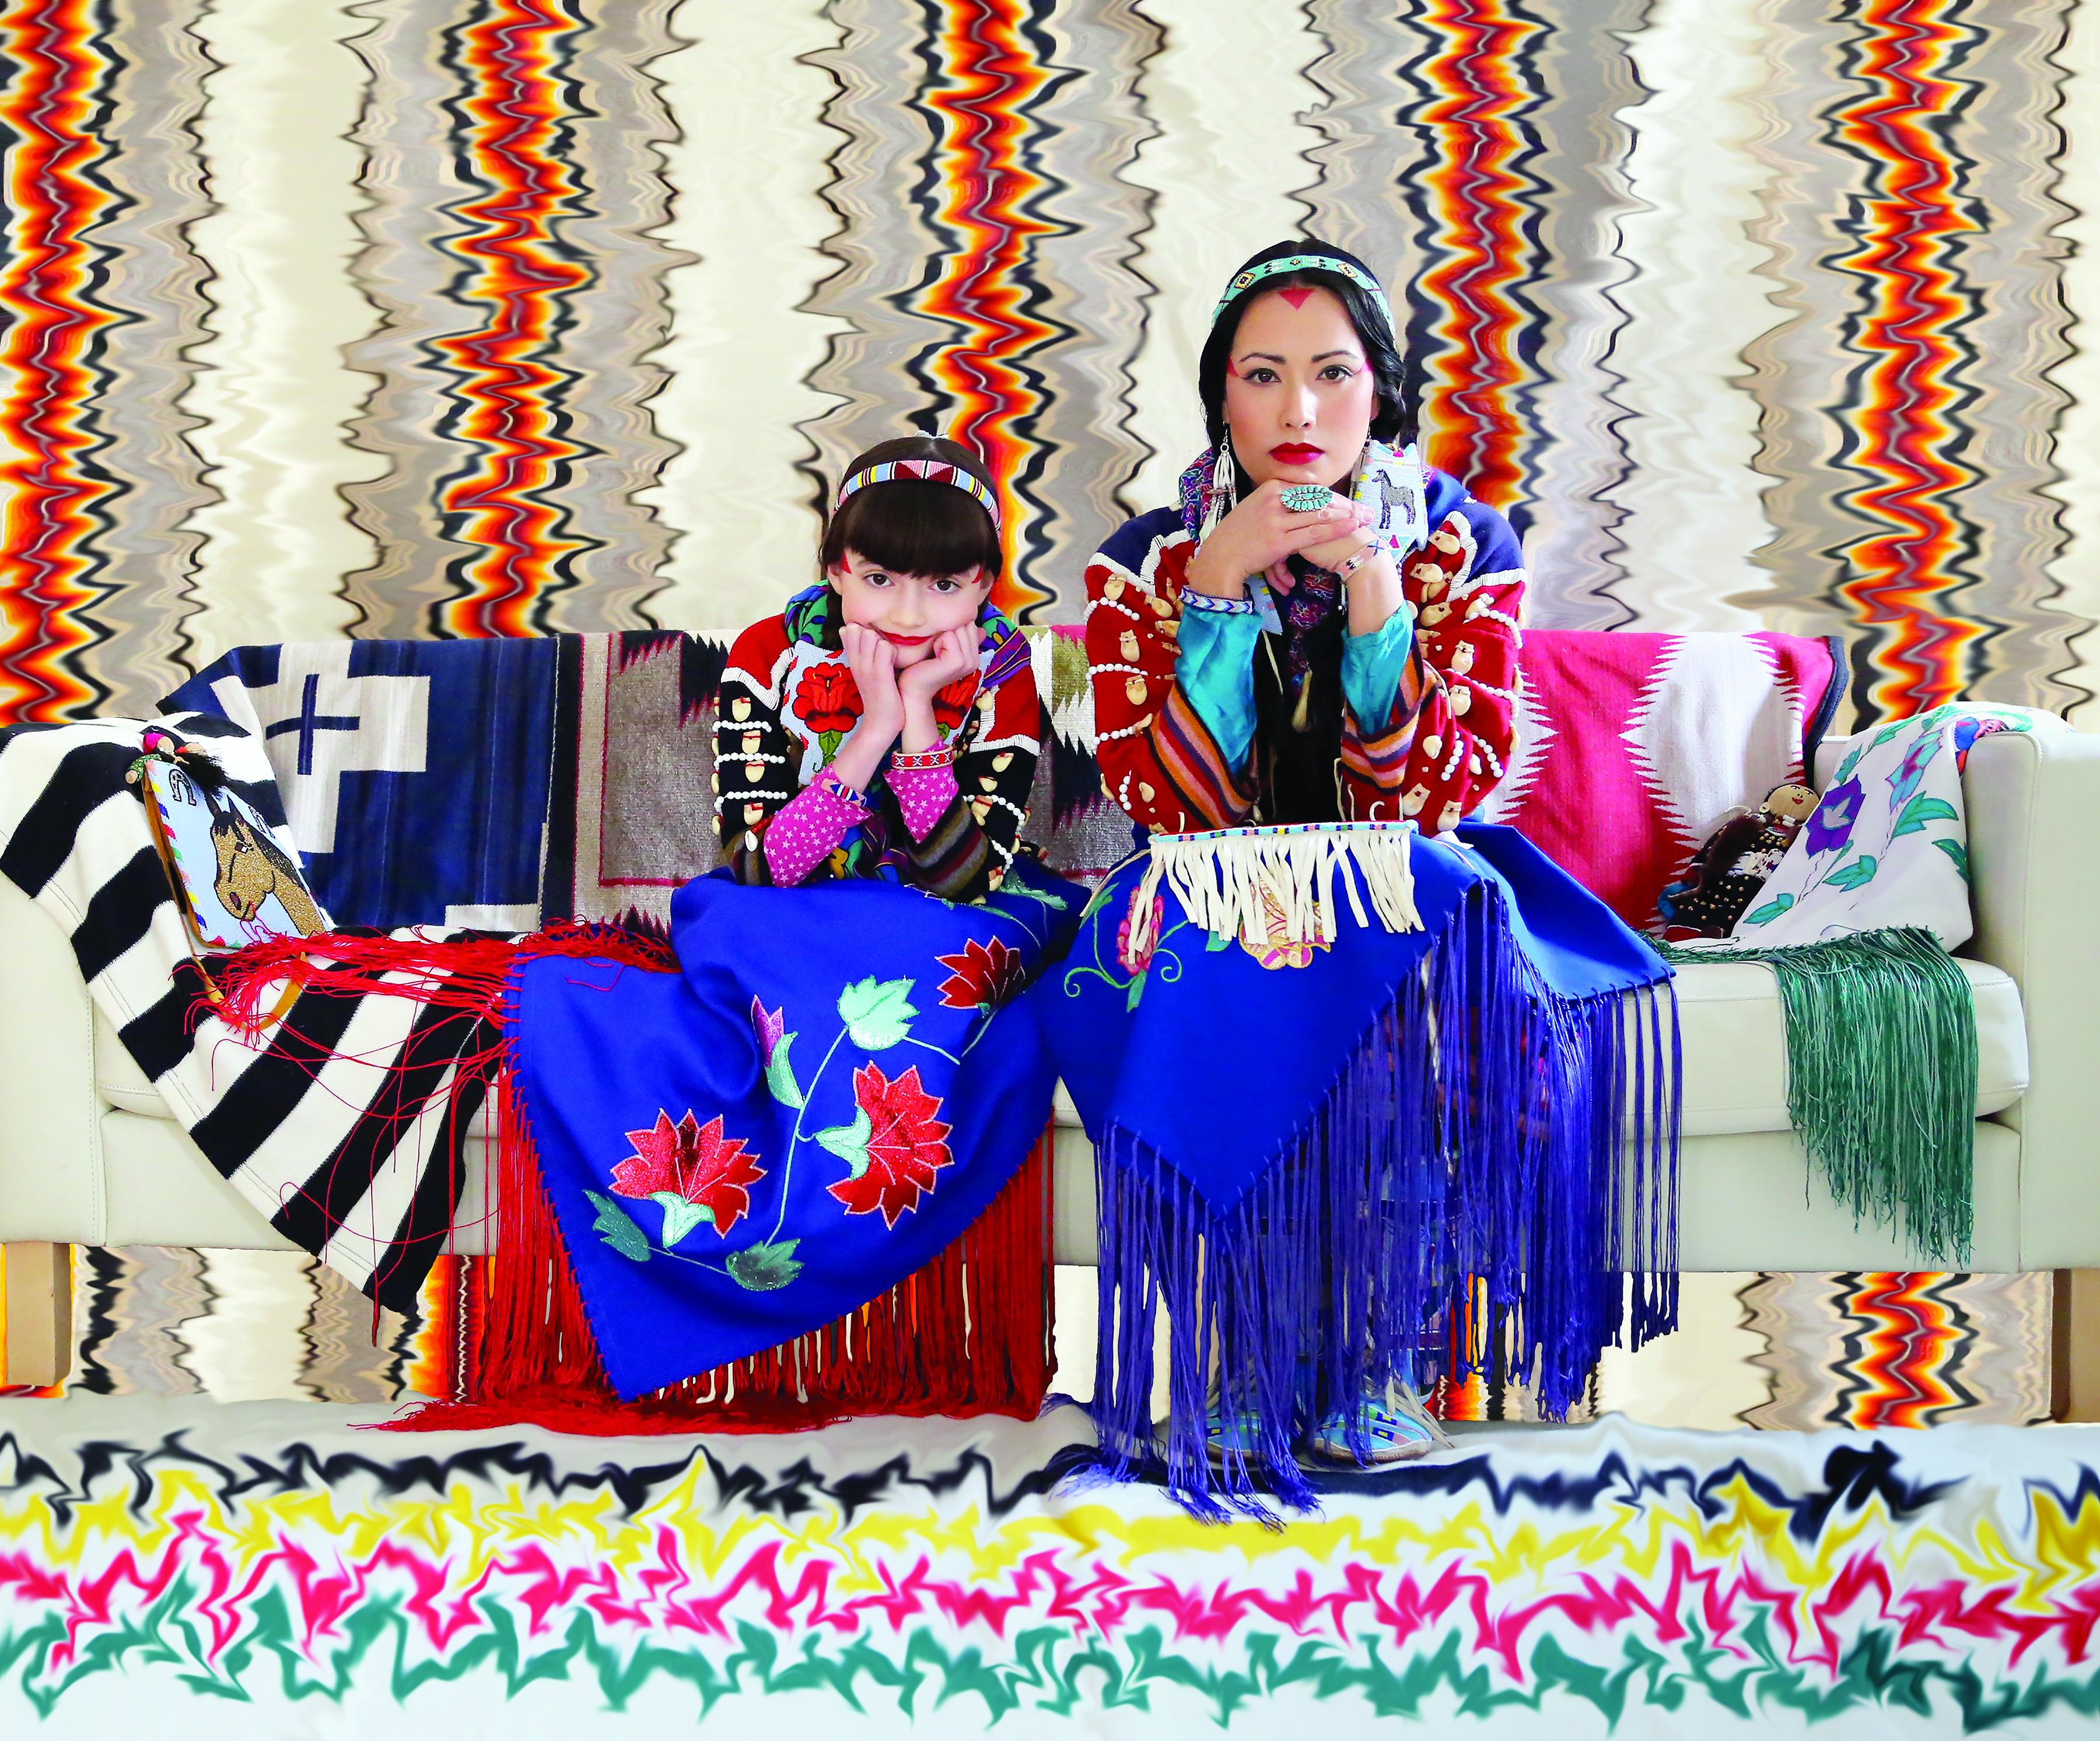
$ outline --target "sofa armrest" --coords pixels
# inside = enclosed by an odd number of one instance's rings
[[[0,998],[0,1241],[46,1241],[98,1243],[104,1224],[99,1117],[104,1109],[95,1090],[92,1007],[68,939],[58,925],[13,884],[0,877],[0,962],[5,962],[5,998]]]
[[[2096,901],[2096,871],[2100,871],[2100,740],[2049,717],[2034,732],[1981,738],[1971,751],[1964,778],[1976,932],[1961,952],[2003,968],[2018,984],[2029,1036],[2030,1086],[2023,1099],[1999,1117],[2022,1134],[2020,1262],[2025,1270],[2100,1267],[2100,901]]]

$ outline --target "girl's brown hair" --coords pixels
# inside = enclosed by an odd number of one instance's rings
[[[862,487],[832,513],[825,528],[820,560],[826,572],[844,564],[848,550],[894,574],[943,578],[980,567],[986,581],[999,575],[1003,561],[997,528],[982,503],[951,483],[904,478]],[[880,443],[852,461],[845,475],[849,478],[871,467],[896,460],[930,460],[956,465],[993,489],[992,476],[977,455],[955,442],[941,438],[913,435]]]

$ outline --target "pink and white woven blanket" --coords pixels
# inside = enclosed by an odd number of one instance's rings
[[[1803,778],[1844,687],[1836,642],[1765,632],[1672,634],[1531,630],[1524,638],[1517,747],[1505,779],[1480,811],[1480,818],[1519,829],[1638,930],[1655,927],[1657,896],[1730,809],[1759,802],[1773,787]]]

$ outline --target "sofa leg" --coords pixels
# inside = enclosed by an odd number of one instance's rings
[[[2100,1268],[2054,1271],[2051,1334],[2052,1416],[2059,1421],[2100,1421]]]
[[[5,1347],[0,1350],[0,1382],[11,1386],[49,1386],[62,1382],[69,1370],[72,1354],[72,1249],[65,1245],[27,1241],[11,1243],[0,1249],[0,1284],[4,1284]]]

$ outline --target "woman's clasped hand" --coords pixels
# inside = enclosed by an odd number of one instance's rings
[[[1259,485],[1224,517],[1190,563],[1186,582],[1192,589],[1212,596],[1231,598],[1245,595],[1247,576],[1262,574],[1276,589],[1288,593],[1295,583],[1286,559],[1295,554],[1324,568],[1334,568],[1364,545],[1370,512],[1337,495],[1323,508],[1308,513],[1294,512],[1283,500],[1286,490],[1299,487],[1289,479],[1273,478]]]

